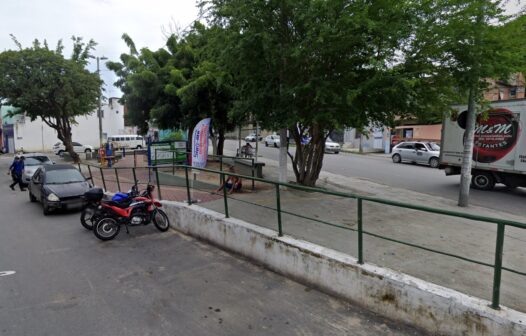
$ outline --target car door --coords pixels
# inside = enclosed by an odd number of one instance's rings
[[[84,151],[83,147],[80,143],[76,142],[71,143],[73,144],[74,150],[77,153],[83,153]]]
[[[419,163],[427,163],[429,159],[429,152],[424,143],[415,143],[415,161]]]
[[[415,154],[416,152],[413,143],[404,143],[399,147],[400,149],[400,154],[402,158],[402,160],[407,161],[414,161],[415,159]]]
[[[40,167],[34,174],[32,178],[30,189],[30,191],[37,200],[41,200],[42,177],[42,170]]]

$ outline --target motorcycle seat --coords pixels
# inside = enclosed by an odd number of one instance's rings
[[[131,200],[117,201],[113,201],[109,200],[111,201],[105,201],[105,203],[111,206],[115,206],[121,208],[126,208],[131,204]]]

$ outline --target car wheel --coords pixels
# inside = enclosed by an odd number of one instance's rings
[[[28,191],[29,197],[30,202],[35,202],[37,201],[36,197],[34,197],[30,190]]]
[[[438,168],[439,166],[439,159],[435,157],[433,157],[429,160],[429,164],[431,168]]]
[[[274,143],[274,147],[277,148],[278,148],[277,143]]]
[[[268,147],[268,144],[265,140],[265,147]]]
[[[142,148],[141,144],[140,146],[139,144],[136,148],[137,150],[141,150]]]
[[[91,149],[87,149],[83,152],[87,153],[91,153]]]
[[[395,163],[400,163],[401,161],[401,156],[398,154],[394,154],[392,157],[392,161]]]
[[[334,154],[339,154],[339,151],[335,151]]]
[[[490,172],[480,171],[478,171],[473,173],[472,180],[472,185],[474,189],[483,190],[491,190],[494,188],[496,181],[495,183],[495,179],[493,176]]]
[[[64,150],[59,150],[57,153],[57,155],[61,156],[62,154],[63,152],[64,154]]]

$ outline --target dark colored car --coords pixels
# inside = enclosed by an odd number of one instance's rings
[[[31,202],[39,201],[42,203],[44,215],[48,215],[52,210],[59,209],[74,209],[81,208],[84,204],[83,197],[84,193],[90,189],[90,185],[87,180],[73,165],[44,165],[35,172],[28,186],[29,192],[29,197]]]

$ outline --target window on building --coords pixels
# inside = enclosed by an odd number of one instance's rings
[[[517,94],[517,88],[511,88],[509,92],[510,97],[515,98]]]

